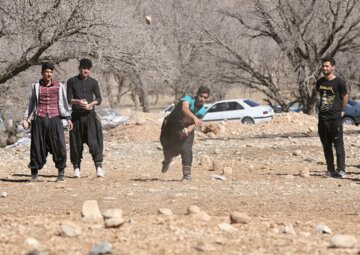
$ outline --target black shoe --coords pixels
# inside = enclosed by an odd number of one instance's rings
[[[174,158],[169,158],[171,159],[166,159],[161,163],[163,164],[162,168],[161,172],[162,170],[162,173],[166,173],[168,170],[171,163],[173,159]]]
[[[31,179],[28,181],[32,182],[36,182],[38,178],[38,170],[36,169],[31,169]]]
[[[191,175],[192,174],[184,174],[182,180],[183,181],[191,181],[192,180]]]
[[[65,180],[64,175],[59,175],[56,180],[56,182],[64,182]]]
[[[37,173],[35,174],[31,174],[31,179],[28,181],[32,182],[36,182],[38,178],[38,174]]]

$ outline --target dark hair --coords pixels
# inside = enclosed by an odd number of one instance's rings
[[[86,58],[84,58],[80,60],[79,68],[86,68],[91,69],[92,67],[92,61]]]
[[[333,67],[335,65],[335,61],[334,58],[330,57],[331,56],[327,56],[322,59],[322,63],[329,62],[330,62],[330,63]]]
[[[52,63],[48,62],[44,62],[43,61],[41,70],[42,72],[48,69],[51,69],[53,72],[54,68],[54,65]]]
[[[205,86],[201,86],[201,88],[200,86],[197,92],[197,95],[206,93],[206,94],[210,95],[210,89],[209,88]]]

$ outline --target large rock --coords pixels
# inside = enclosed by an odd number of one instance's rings
[[[106,242],[104,242],[96,245],[90,250],[89,255],[97,255],[112,254],[112,245]]]
[[[98,206],[98,204],[96,200],[88,200],[84,202],[82,208],[82,216],[83,220],[88,221],[93,221],[100,220],[103,218]]]
[[[356,237],[349,235],[334,235],[330,240],[330,247],[339,248],[352,248],[357,245],[358,241],[357,241]]]
[[[250,222],[251,222],[251,218],[245,213],[236,212],[232,212],[231,214],[230,212],[230,218],[231,224],[246,224]]]
[[[211,124],[206,124],[204,128],[203,127],[203,132],[207,134],[208,133],[213,133],[218,136],[221,135],[223,135],[226,131],[226,130],[225,126],[219,123],[209,123]]]
[[[104,222],[105,227],[108,228],[116,228],[121,226],[124,222],[124,220],[122,216],[122,210],[120,209],[107,209],[107,210],[103,212]]]
[[[165,208],[160,208],[159,210],[158,208],[158,213],[162,215],[171,216],[173,214],[171,209]]]
[[[198,206],[194,205],[192,205],[188,207],[187,213],[188,215],[200,213],[201,211],[201,210]]]
[[[65,221],[61,223],[60,230],[60,235],[66,237],[74,237],[78,236],[82,234],[82,231],[80,227],[73,223],[69,221]]]

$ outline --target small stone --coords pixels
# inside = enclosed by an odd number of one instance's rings
[[[295,235],[296,233],[294,229],[292,224],[288,224],[290,225],[285,226],[282,230],[281,232],[285,234],[288,234]]]
[[[112,252],[112,245],[106,242],[105,242],[98,244],[91,248],[89,255],[98,255],[111,254]]]
[[[302,151],[300,150],[295,150],[293,153],[294,156],[300,156],[302,153]]]
[[[250,222],[251,222],[251,218],[245,213],[236,212],[233,212],[230,214],[230,218],[231,224],[238,224],[238,223],[242,224],[246,224]]]
[[[224,167],[222,174],[228,176],[232,175],[232,168],[230,167]]]
[[[321,224],[319,225],[318,225],[315,229],[316,232],[320,233],[331,234],[332,232],[332,231],[328,226]]]
[[[66,237],[75,237],[81,235],[82,231],[80,227],[71,222],[67,221],[65,221],[61,223],[60,235]]]
[[[84,202],[82,208],[82,214],[83,220],[89,221],[101,219],[103,218],[98,206],[98,204],[96,200],[88,200]]]
[[[173,214],[171,209],[165,208],[160,208],[159,210],[158,208],[158,213],[163,215],[170,216]]]
[[[250,170],[254,170],[254,165],[250,164],[252,165],[248,165],[250,166],[248,167]]]
[[[105,219],[104,224],[105,228],[115,228],[119,227],[124,223],[124,219],[122,218],[107,218],[109,219]]]
[[[1,192],[0,195],[0,197],[3,197],[4,198],[8,196],[7,192]]]
[[[222,180],[222,181],[226,180],[226,177],[218,175],[212,175],[211,174],[210,179],[217,180]]]
[[[25,244],[32,247],[37,247],[39,245],[39,241],[33,238],[30,237],[25,239]]]
[[[221,161],[216,160],[214,161],[213,162],[213,168],[211,168],[215,171],[222,172],[224,168],[224,167]]]
[[[50,254],[46,251],[41,251],[36,249],[31,251],[27,253],[25,254],[27,255],[48,255]]]
[[[302,177],[306,178],[310,177],[310,174],[309,169],[305,168],[303,169],[301,169],[299,175]]]
[[[123,213],[121,209],[108,209],[104,211],[103,214],[102,214],[105,219],[110,218],[122,218],[122,213]]]
[[[199,207],[195,205],[192,205],[188,207],[187,214],[189,215],[193,214],[197,214],[201,212],[200,208]]]
[[[357,245],[357,241],[356,237],[349,235],[334,235],[330,240],[330,247],[339,248],[352,248]]]
[[[208,252],[217,250],[215,248],[215,247],[210,244],[206,243],[202,241],[200,241],[195,247],[196,250],[203,252]]]
[[[107,210],[103,212],[104,222],[105,227],[108,228],[113,228],[120,227],[124,222],[124,218],[123,220],[122,213],[123,213],[121,209],[113,208],[115,209],[107,209]]]
[[[219,224],[218,225],[219,229],[223,231],[230,232],[236,231],[238,229],[233,226],[227,223],[221,223]]]

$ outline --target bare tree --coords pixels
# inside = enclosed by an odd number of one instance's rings
[[[215,33],[207,28],[203,28],[214,42],[210,54],[230,70],[221,77],[227,82],[241,84],[245,86],[255,88],[262,92],[270,99],[278,103],[286,109],[286,103],[288,91],[284,94],[282,89],[284,85],[283,80],[285,76],[292,78],[292,82],[286,85],[291,88],[291,95],[297,98],[304,107],[304,112],[312,114],[316,100],[316,92],[313,84],[320,75],[319,68],[320,59],[327,55],[335,57],[347,52],[358,53],[360,49],[360,19],[358,15],[360,4],[358,0],[270,0],[266,1],[258,0],[250,1],[236,1],[231,8],[221,10],[220,13],[231,20],[236,21],[239,29],[233,30],[234,36],[226,38],[219,33]],[[263,47],[272,52],[264,55]]]

